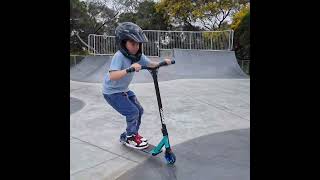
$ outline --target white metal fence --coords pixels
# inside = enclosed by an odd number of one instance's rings
[[[158,57],[161,50],[169,50],[174,48],[183,49],[194,49],[217,50],[231,50],[233,46],[233,30],[217,31],[168,31],[148,30],[144,30],[149,42],[143,45],[143,53],[148,56],[154,56]],[[90,34],[88,37],[88,41],[89,49],[89,54],[96,55],[113,55],[116,51],[115,36],[98,35],[94,34]]]
[[[88,37],[88,45],[92,48],[88,48],[89,54],[98,55],[113,55],[116,51],[115,36],[106,36],[102,35],[90,34]]]

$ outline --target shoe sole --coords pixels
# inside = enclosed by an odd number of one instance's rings
[[[144,145],[146,146],[137,147],[133,145],[129,144],[125,142],[122,143],[128,147],[141,150],[142,149],[144,149],[148,147],[149,145],[150,144]]]

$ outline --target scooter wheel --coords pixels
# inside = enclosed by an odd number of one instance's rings
[[[165,154],[165,158],[168,164],[174,164],[176,160],[176,157],[174,153],[172,152],[166,152]]]

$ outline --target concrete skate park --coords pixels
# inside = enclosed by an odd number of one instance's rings
[[[193,179],[246,180],[250,179],[250,78],[242,70],[237,62],[234,51],[217,51],[173,49],[171,53],[175,59],[176,64],[159,68],[158,77],[164,115],[172,148],[176,156],[176,161],[174,165],[167,165],[163,153],[156,156],[152,156],[134,149],[130,149],[119,142],[119,137],[126,127],[125,117],[121,115],[106,103],[102,95],[102,82],[104,74],[108,71],[112,56],[87,56],[81,62],[70,68],[70,179],[75,180],[114,180],[144,180],[173,179],[188,180]],[[132,83],[129,87],[137,96],[144,109],[140,133],[148,139],[150,144],[157,145],[162,137],[159,111],[152,76],[147,70],[141,70],[140,72],[136,72]],[[161,61],[161,58],[152,58],[152,60]]]

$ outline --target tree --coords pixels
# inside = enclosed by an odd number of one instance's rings
[[[93,23],[94,22],[90,22],[90,17],[87,12],[87,6],[85,2],[81,2],[78,0],[70,0],[70,37],[71,35],[70,42],[70,49],[71,53],[79,53],[84,51],[85,46],[79,42],[79,41],[76,36],[74,36],[72,32],[75,30],[76,31],[81,32],[85,32],[85,31],[89,24]],[[80,36],[81,38],[85,38],[86,34],[81,33]]]
[[[70,0],[70,33],[71,37],[70,40],[70,45],[71,53],[80,53],[87,49],[86,43],[87,44],[88,35],[93,33],[100,34],[106,33],[108,34],[113,33],[116,26],[116,20],[117,12],[109,8],[106,4],[106,0],[102,1],[98,0],[90,0],[85,2],[77,0]],[[74,31],[75,31],[79,34],[75,35]]]
[[[137,18],[136,13],[130,12],[126,12],[128,13],[124,13],[120,14],[120,15],[118,19],[118,23],[125,22],[131,22],[135,23],[137,22]]]
[[[184,26],[195,27],[195,24],[198,23],[202,25],[203,29],[208,30],[219,30],[228,28],[228,24],[226,22],[230,16],[239,11],[242,6],[249,2],[246,0],[241,0],[237,1],[233,0],[192,0],[194,1],[186,0],[162,0],[157,6],[157,10],[162,10],[166,12],[170,17],[173,23],[181,24]]]
[[[113,2],[117,8],[117,10],[123,13],[135,12],[135,11],[139,5],[139,3],[142,1],[140,0],[113,0]]]
[[[105,33],[109,34],[115,29],[116,23],[116,17],[118,13],[107,6],[107,0],[102,1],[98,0],[89,0],[91,1],[87,1],[88,5],[88,15],[89,13],[91,19],[95,20],[91,22],[94,22],[91,26],[90,32],[96,34],[101,34]]]
[[[238,59],[250,59],[250,7],[248,6],[243,7],[238,13],[233,16],[233,23],[231,26],[234,31],[234,48]]]
[[[166,30],[171,27],[169,23],[169,19],[166,15],[165,17],[164,11],[161,11],[157,12],[156,7],[156,3],[150,0],[145,0],[141,2],[140,2],[133,12],[124,13],[119,16],[118,22],[124,22],[129,21],[135,23],[145,30]]]
[[[195,29],[196,27],[192,24],[194,21],[192,13],[192,11],[194,8],[191,0],[163,0],[158,3],[156,7],[157,12],[164,12],[169,16],[171,24],[176,24],[181,27],[188,27],[188,29]]]

